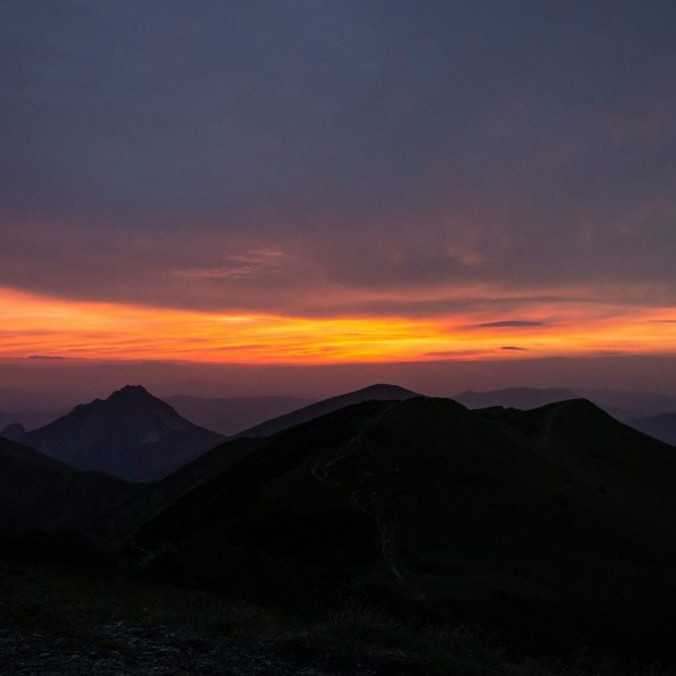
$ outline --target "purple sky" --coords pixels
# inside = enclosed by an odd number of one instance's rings
[[[294,320],[379,319],[497,331],[513,329],[497,347],[517,359],[518,381],[538,379],[536,365],[523,365],[525,353],[541,359],[538,326],[559,326],[571,346],[578,334],[607,336],[596,325],[617,316],[627,343],[601,347],[631,354],[646,341],[646,329],[628,335],[631,317],[665,317],[676,304],[676,40],[676,6],[670,2],[474,2],[379,0],[180,1],[112,2],[6,0],[0,3],[0,134],[0,321],[0,348],[13,357],[38,351],[34,326],[22,347],[2,311],[3,291],[67,303],[107,303],[121,307],[280,316]],[[650,342],[640,354],[674,353],[673,330],[663,321],[663,348]],[[268,385],[253,375],[243,389],[279,390],[272,370]],[[617,371],[627,386],[636,377],[629,355]],[[600,364],[583,376],[598,381],[610,376]],[[447,352],[434,336],[426,356]],[[676,389],[676,380],[655,380],[655,387]],[[6,361],[0,371],[13,379],[14,362]],[[472,377],[490,384],[485,368]],[[549,381],[568,377],[553,368]],[[32,373],[42,373],[42,364],[27,364]],[[72,339],[55,342],[72,350]]]

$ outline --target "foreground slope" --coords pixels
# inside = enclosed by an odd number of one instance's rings
[[[336,593],[347,586],[374,584],[410,598],[491,604],[498,598],[545,606],[569,622],[596,623],[639,633],[649,624],[651,633],[673,610],[667,602],[645,617],[646,606],[657,598],[676,599],[669,567],[676,558],[676,506],[672,487],[676,477],[676,450],[620,424],[588,401],[565,401],[528,412],[500,409],[474,412],[451,400],[416,398],[397,402],[369,402],[348,407],[274,436],[215,478],[193,490],[146,525],[136,543],[157,568],[242,589],[297,595]]]
[[[33,448],[82,470],[104,471],[128,480],[139,481],[159,479],[218,444],[223,439],[221,435],[198,426],[183,418],[169,405],[153,396],[142,387],[128,386],[112,394],[107,400],[96,400],[88,404],[78,406],[66,415],[43,427],[26,434],[22,441]]]
[[[42,533],[64,533],[94,535],[104,535],[104,522],[111,511],[133,497],[138,489],[126,482],[104,474],[77,471],[28,447],[0,438],[0,534],[6,537]]]

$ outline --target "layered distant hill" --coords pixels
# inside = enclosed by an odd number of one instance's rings
[[[267,420],[286,414],[309,404],[308,400],[291,397],[245,397],[211,398],[177,395],[162,399],[168,403],[177,410],[179,414],[199,425],[227,436],[233,435]]]
[[[548,617],[566,618],[565,623],[601,623],[627,633],[660,630],[674,605],[654,599],[676,599],[670,569],[676,558],[673,534],[676,523],[676,449],[623,425],[586,400],[564,401],[529,411],[494,408],[475,412],[451,400],[415,397],[403,392],[401,400],[374,401],[348,406],[269,437],[164,510],[138,533],[136,544],[163,570],[267,594],[308,595],[339,592],[344,586],[373,585],[396,589],[408,598],[469,600],[486,604],[541,604]]]
[[[304,423],[342,408],[355,404],[373,400],[388,401],[398,401],[421,396],[413,391],[394,385],[384,384],[375,384],[359,390],[323,400],[262,423],[253,427],[240,432],[238,436],[247,437],[266,437],[299,424]]]
[[[45,426],[27,433],[21,440],[25,444],[81,470],[103,471],[133,481],[147,481],[161,478],[220,443],[224,437],[216,433],[196,425],[182,417],[170,406],[139,386],[127,386],[105,399],[77,406],[68,414]]]
[[[676,446],[676,413],[666,414],[635,420],[631,423],[635,428],[657,439]]]

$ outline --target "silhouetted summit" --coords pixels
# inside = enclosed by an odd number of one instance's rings
[[[141,387],[129,385],[111,394],[106,400],[96,399],[90,403],[77,406],[68,414],[43,427],[28,433],[23,440],[27,444],[78,469],[104,471],[132,480],[148,480],[160,478],[219,443],[223,439],[220,435],[195,425],[181,416],[170,406]]]
[[[108,397],[108,401],[114,401],[135,402],[139,403],[144,401],[149,403],[153,402],[157,399],[152,395],[142,385],[125,385],[124,387],[114,392]]]

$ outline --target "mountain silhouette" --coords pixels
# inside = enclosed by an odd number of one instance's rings
[[[20,441],[79,470],[103,471],[133,481],[145,481],[159,479],[218,444],[222,439],[221,435],[198,426],[180,416],[172,407],[152,395],[141,386],[127,386],[110,395],[106,400],[95,400],[88,404],[79,405],[66,415],[45,426],[27,433]]]
[[[266,437],[299,424],[304,423],[350,405],[372,400],[387,401],[398,401],[420,396],[419,394],[399,386],[386,384],[374,384],[359,390],[326,399],[264,422],[241,432],[236,436],[245,437]]]
[[[586,400],[564,401],[529,411],[497,408],[473,411],[452,400],[416,397],[395,401],[369,401],[340,409],[270,437],[212,479],[198,486],[150,520],[136,536],[136,542],[159,570],[267,594],[331,594],[368,584],[396,591],[405,597],[437,602],[537,604],[567,623],[596,624],[633,635],[662,631],[676,599],[670,571],[676,557],[673,534],[676,523],[676,449],[623,425]]]

